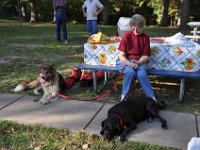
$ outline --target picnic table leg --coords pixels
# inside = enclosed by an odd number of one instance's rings
[[[181,79],[180,89],[179,102],[183,102],[184,95],[185,87],[185,79]]]
[[[104,72],[104,84],[108,83],[107,82],[108,77],[107,72]]]
[[[97,91],[97,84],[96,71],[93,71],[93,83],[94,93],[98,92]]]
[[[100,92],[101,89],[106,85],[108,77],[107,72],[104,72],[104,82],[102,86],[96,91],[97,93]]]
[[[194,27],[194,29],[193,36],[196,37],[197,35],[197,27]],[[195,42],[196,41],[199,39],[195,38]]]

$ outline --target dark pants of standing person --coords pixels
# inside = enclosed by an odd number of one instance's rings
[[[56,39],[57,41],[61,41],[61,28],[62,26],[63,36],[63,40],[66,41],[67,41],[67,32],[66,25],[67,17],[65,12],[56,12]]]
[[[89,36],[93,35],[91,34],[95,34],[99,31],[98,30],[97,20],[87,20],[86,23],[86,28]]]

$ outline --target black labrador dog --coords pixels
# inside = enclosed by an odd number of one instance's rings
[[[162,101],[159,103],[150,98],[144,98],[146,99],[142,99],[134,100],[128,99],[117,104],[110,108],[108,112],[108,118],[101,122],[102,129],[100,133],[104,139],[111,140],[116,136],[120,136],[120,141],[125,141],[126,139],[126,135],[132,130],[136,129],[136,124],[142,121],[147,120],[148,122],[152,122],[154,117],[158,118],[161,122],[161,127],[164,129],[168,129],[167,122],[167,121],[158,114],[159,110],[165,108],[166,104]]]

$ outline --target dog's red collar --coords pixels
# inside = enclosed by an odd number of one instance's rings
[[[115,113],[117,117],[118,117],[120,121],[120,125],[125,129],[127,128],[127,126],[123,124],[122,118],[116,113]]]

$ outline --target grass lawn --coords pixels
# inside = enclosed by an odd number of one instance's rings
[[[176,150],[178,149],[168,147],[164,147],[156,145],[151,145],[146,143],[132,142],[132,141],[124,143],[125,144],[120,143],[118,139],[113,140],[112,142],[108,142],[104,140],[100,137],[96,135],[87,134],[83,132],[71,133],[66,129],[62,129],[46,128],[36,125],[20,125],[12,122],[4,121],[0,121],[0,146],[1,150],[57,150],[80,150],[86,146],[90,149],[95,150]]]
[[[17,21],[7,20],[0,20],[0,93],[12,93],[15,86],[22,80],[32,80],[37,76],[39,68],[42,64],[54,64],[59,72],[66,78],[72,71],[73,67],[83,62],[83,44],[86,40],[87,36],[85,25],[67,24],[69,42],[67,45],[63,43],[55,43],[55,24],[47,23],[34,23],[36,24],[23,23],[21,29]],[[136,144],[136,149],[165,149],[158,146],[154,147],[149,145],[130,142],[122,146],[117,140],[112,143],[105,143],[98,137],[94,135],[87,135],[83,133],[77,134],[68,134],[68,132],[64,130],[59,130],[36,127],[30,127],[14,124],[7,122],[0,122],[0,135],[2,134],[6,136],[0,136],[0,146],[1,148],[4,144],[10,146],[10,141],[16,141],[17,144],[21,142],[17,140],[22,140],[21,148],[30,146],[30,150],[33,147],[39,146],[43,142],[48,144],[44,149],[61,149],[63,147],[75,149],[80,149],[82,144],[83,144],[88,140],[96,143],[91,147],[94,149],[115,149],[115,147],[122,149],[126,148],[127,149],[134,149]],[[167,109],[176,111],[191,112],[197,111],[200,105],[199,91],[200,92],[199,86],[200,81],[186,80],[186,86],[185,101],[181,105],[178,101],[180,80],[155,77],[150,77],[150,80],[157,96],[159,100],[164,100],[168,105]],[[145,32],[152,37],[164,37],[171,36],[180,31],[176,28],[146,27]],[[92,87],[86,88],[80,88],[78,82],[75,86],[68,90],[69,96],[79,99],[83,97],[86,99],[95,95]],[[117,26],[103,26],[101,29],[103,33],[109,36],[116,35]],[[114,92],[102,100],[100,101],[109,102],[109,103],[119,101],[120,93]],[[144,94],[137,81],[132,96],[134,98],[144,96]],[[116,80],[115,78],[109,80],[108,85],[102,90],[100,94],[111,88]],[[32,91],[22,93],[25,94],[33,95]],[[64,137],[59,141],[59,135],[64,134]],[[188,34],[189,31],[182,31],[183,34]],[[58,146],[53,142],[53,140],[58,141]],[[41,136],[37,130],[44,132]],[[28,139],[28,134],[32,134],[30,139]],[[18,130],[24,131],[18,134]],[[120,89],[122,84],[119,84],[119,91]],[[55,133],[57,137],[53,137]],[[69,140],[69,144],[65,142]],[[47,139],[43,137],[50,137]],[[31,146],[31,142],[33,142],[32,147]],[[12,144],[11,147],[16,145]],[[80,143],[76,143],[77,140]]]

